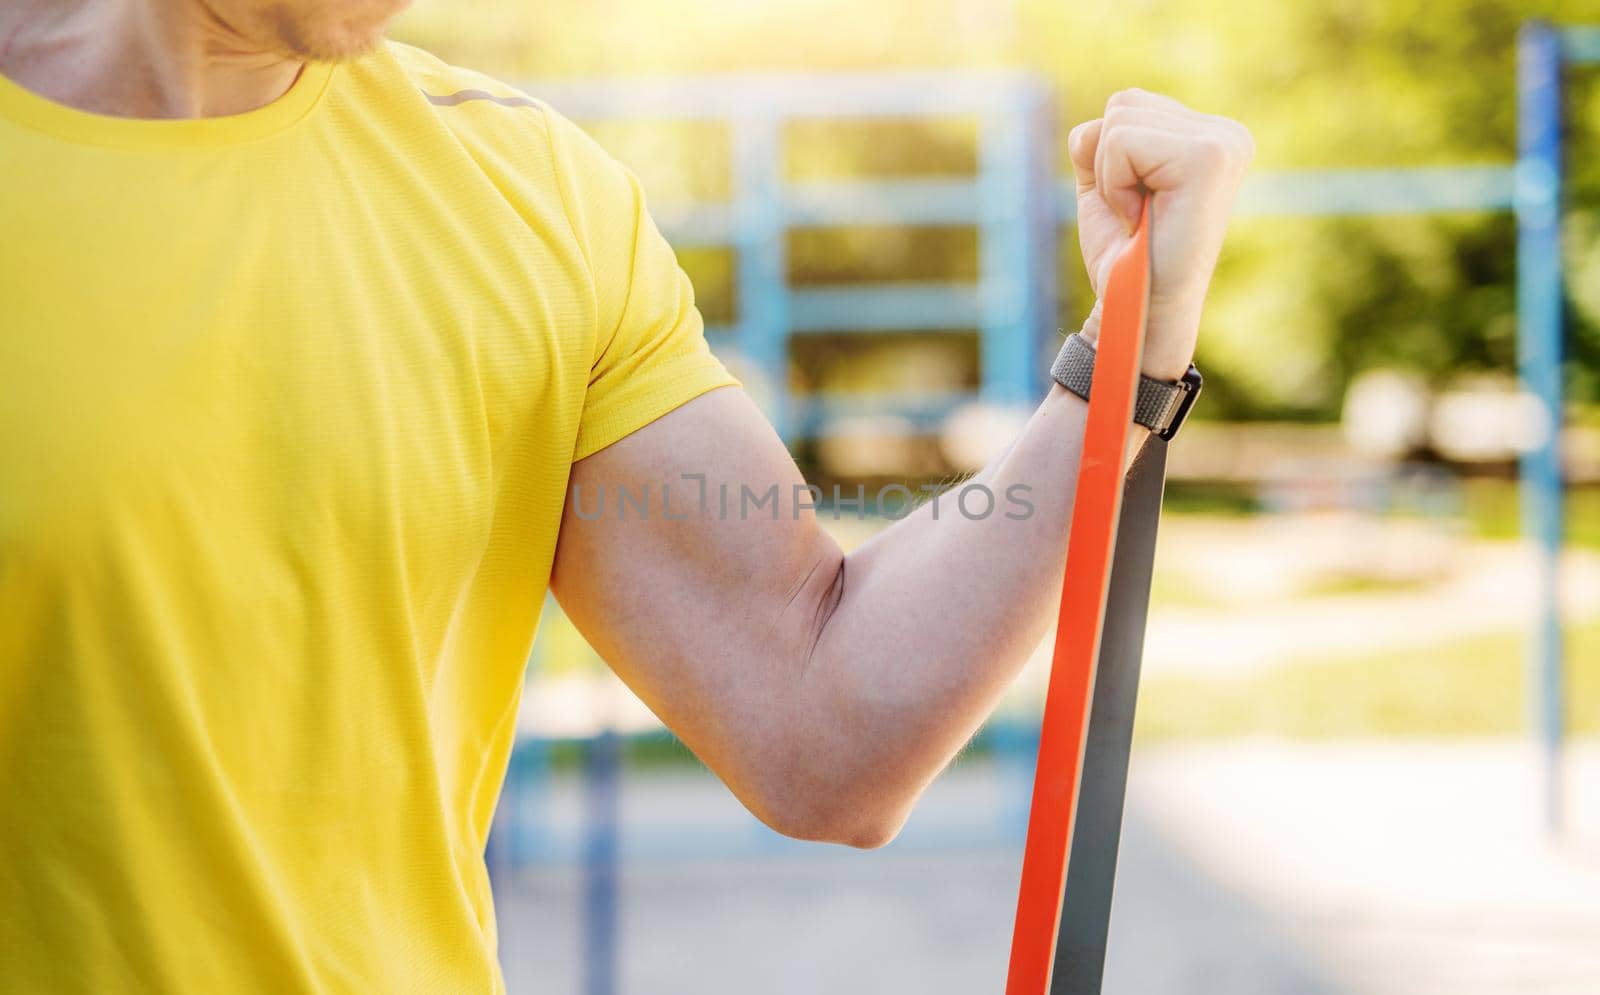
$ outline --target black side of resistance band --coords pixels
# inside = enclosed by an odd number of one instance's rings
[[[1070,849],[1050,995],[1098,995],[1101,988],[1129,764],[1131,742],[1151,584],[1155,543],[1165,481],[1166,441],[1153,436],[1146,441],[1126,480],[1110,577],[1084,757],[1075,826]]]

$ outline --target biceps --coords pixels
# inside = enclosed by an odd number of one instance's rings
[[[568,615],[615,671],[693,748],[713,751],[729,742],[729,729],[767,707],[797,673],[814,641],[840,570],[843,555],[817,524],[801,476],[779,439],[743,391],[731,388],[711,391],[574,466],[551,585]]]

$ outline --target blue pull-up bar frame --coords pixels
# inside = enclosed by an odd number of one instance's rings
[[[1564,70],[1570,66],[1600,65],[1600,28],[1558,28],[1536,20],[1525,25],[1518,37],[1518,156],[1514,185],[1517,237],[1518,366],[1524,389],[1536,400],[1542,428],[1537,445],[1522,455],[1520,469],[1522,531],[1536,551],[1537,612],[1527,659],[1530,718],[1537,733],[1542,762],[1543,814],[1548,831],[1559,832],[1563,822],[1563,743],[1565,727],[1563,651],[1559,566],[1564,527],[1564,475],[1562,462],[1563,358],[1565,343],[1565,283],[1561,239],[1564,202]]]

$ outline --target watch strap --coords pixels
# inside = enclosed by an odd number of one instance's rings
[[[1175,435],[1199,390],[1200,376],[1192,365],[1189,374],[1177,382],[1161,381],[1141,374],[1135,401],[1133,421],[1165,439],[1170,439]],[[1097,351],[1080,333],[1074,333],[1067,338],[1051,369],[1051,377],[1063,387],[1088,401]]]

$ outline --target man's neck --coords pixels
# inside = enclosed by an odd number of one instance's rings
[[[82,110],[109,115],[140,118],[197,118],[241,113],[270,104],[289,89],[303,66],[299,60],[260,46],[215,16],[201,0],[18,0],[0,6],[0,74],[49,99]]]

